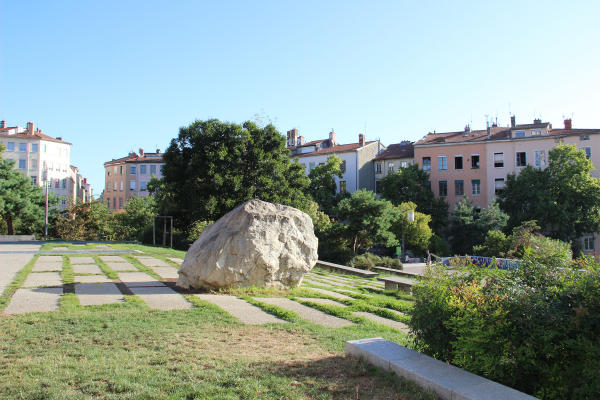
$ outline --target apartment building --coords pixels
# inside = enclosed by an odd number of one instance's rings
[[[363,189],[375,191],[375,184],[373,179],[374,173],[374,168],[372,160],[386,149],[379,140],[367,142],[363,134],[359,134],[358,143],[344,144],[339,144],[336,139],[336,132],[332,129],[328,138],[305,143],[304,138],[298,135],[298,129],[293,129],[287,132],[288,142],[287,146],[291,151],[290,157],[303,165],[307,176],[316,165],[325,165],[329,156],[336,153],[342,160],[342,178],[335,177],[338,192],[347,192],[352,193],[358,190]]]
[[[148,193],[147,188],[147,184],[154,175],[157,179],[162,179],[162,165],[164,165],[161,151],[158,148],[155,153],[144,153],[144,149],[139,148],[139,154],[131,151],[128,156],[110,161],[104,162],[105,174],[105,179],[104,192],[102,198],[110,210],[117,211],[123,208],[127,201],[134,196],[146,196]]]
[[[490,204],[504,187],[507,175],[511,173],[518,173],[529,164],[539,168],[546,168],[548,161],[548,151],[560,143],[567,144],[576,144],[578,148],[585,151],[587,157],[591,159],[594,165],[600,166],[600,155],[596,150],[600,144],[600,129],[573,129],[571,119],[564,120],[564,129],[553,129],[552,124],[535,119],[532,124],[517,124],[514,115],[511,119],[511,125],[507,127],[490,126],[486,130],[472,131],[468,125],[463,132],[431,133],[415,144],[415,162],[419,162],[422,167],[430,172],[432,189],[437,196],[444,195],[450,204],[450,212],[465,194],[475,206],[483,208]],[[585,251],[595,251],[595,235],[590,234],[583,238]],[[600,171],[592,171],[592,176],[600,179]]]
[[[414,143],[409,141],[403,141],[399,143],[390,145],[376,157],[373,159],[375,174],[375,191],[378,195],[380,192],[380,180],[389,174],[392,174],[409,165],[414,163]]]
[[[19,126],[7,127],[5,121],[0,121],[0,141],[6,148],[1,157],[16,161],[15,168],[32,179],[32,183],[41,186],[46,182],[51,192],[62,198],[58,206],[61,211],[67,207],[69,202],[77,199],[76,175],[71,168],[70,162],[71,148],[72,144],[62,140],[62,137],[51,137],[42,133],[41,129],[36,129],[33,123],[29,122],[25,128]]]

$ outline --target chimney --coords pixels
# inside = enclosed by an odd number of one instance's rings
[[[6,122],[7,121],[3,120],[1,121],[0,122],[0,129],[5,128],[6,128]]]
[[[570,119],[565,119],[564,121],[564,125],[565,129],[571,130],[572,128],[572,120]]]
[[[299,136],[297,140],[298,145],[303,145],[305,144],[305,140],[303,136]]]
[[[514,116],[511,116],[511,127],[515,127],[516,125],[516,116],[512,115]]]
[[[62,141],[62,137],[56,137],[56,139]]]
[[[470,132],[471,130],[470,126],[471,125],[467,124],[464,129],[465,132]]]
[[[486,121],[487,129],[487,137],[489,138],[491,134],[491,129],[489,124],[489,120],[487,123]]]
[[[293,147],[297,145],[298,141],[298,130],[294,128],[293,130],[287,131],[288,143],[288,147]]]
[[[87,184],[87,178],[84,178],[83,181],[84,184]]]
[[[363,134],[359,134],[359,143],[360,147],[364,147],[365,143],[365,138]]]
[[[32,122],[28,122],[27,125],[27,135],[33,135],[34,133],[34,124]]]
[[[142,148],[139,148],[139,151],[140,155],[144,155],[144,152]]]
[[[161,154],[161,150],[159,149],[157,149],[156,152],[156,154]]]
[[[541,122],[542,124],[541,119],[534,119],[534,122],[532,123],[537,124],[541,124]]]
[[[333,146],[337,145],[336,138],[336,134],[333,128],[332,127],[332,131],[329,134],[329,147],[333,147]]]

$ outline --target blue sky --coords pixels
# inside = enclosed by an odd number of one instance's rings
[[[282,133],[296,127],[307,140],[324,138],[333,127],[340,143],[356,142],[358,134],[366,131],[367,141],[378,137],[386,144],[419,139],[430,131],[458,131],[471,122],[474,129],[485,129],[486,115],[508,125],[510,110],[521,124],[539,117],[561,128],[563,116],[572,117],[574,128],[600,128],[600,32],[597,21],[600,10],[599,1],[409,1],[168,1],[0,1],[0,117],[11,126],[34,122],[44,133],[73,143],[71,159],[100,195],[104,182],[103,162],[127,155],[130,150],[164,150],[180,128],[198,119],[214,118],[240,123],[261,112],[271,117]]]

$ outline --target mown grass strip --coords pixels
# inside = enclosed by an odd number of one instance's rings
[[[100,268],[107,276],[108,278],[112,280],[119,279],[119,278],[116,272],[109,267],[100,257],[100,255],[94,254],[92,255],[91,255],[94,259],[96,263]]]
[[[63,256],[62,255],[63,260],[63,264],[61,274],[61,278],[64,285],[73,284],[74,284],[74,273],[72,265],[71,265],[69,257]]]

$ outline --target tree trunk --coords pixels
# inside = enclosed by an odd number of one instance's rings
[[[6,215],[7,227],[7,231],[8,235],[14,235],[14,229],[13,225],[12,216],[8,215]]]

